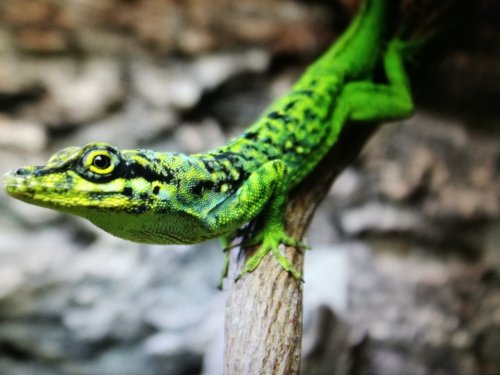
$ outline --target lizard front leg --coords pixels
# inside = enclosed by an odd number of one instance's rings
[[[210,211],[207,218],[210,226],[218,228],[227,228],[227,232],[231,233],[238,227],[254,219],[260,212],[263,216],[263,228],[252,238],[242,245],[247,246],[261,244],[259,250],[247,259],[243,270],[238,277],[239,278],[246,273],[251,272],[256,268],[264,257],[270,252],[274,254],[280,265],[297,279],[301,279],[301,274],[286,257],[282,255],[279,249],[280,244],[297,247],[304,247],[301,243],[286,234],[283,222],[284,211],[288,193],[286,164],[280,160],[274,160],[266,163],[252,173],[238,190],[221,204]]]

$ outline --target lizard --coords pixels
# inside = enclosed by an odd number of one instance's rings
[[[190,155],[141,149],[121,150],[109,144],[96,142],[80,147],[68,147],[54,154],[45,165],[20,168],[7,173],[4,178],[5,188],[8,194],[25,202],[83,217],[112,235],[135,242],[155,244],[192,244],[219,237],[226,248],[241,227],[259,217],[263,225],[243,246],[260,245],[259,249],[248,258],[238,278],[254,270],[268,253],[273,253],[281,267],[295,278],[301,279],[301,274],[280,250],[281,244],[301,249],[307,246],[287,234],[284,225],[284,211],[289,191],[304,179],[335,144],[342,129],[348,123],[371,121],[383,122],[405,118],[413,113],[414,107],[409,80],[405,71],[404,60],[406,42],[397,37],[387,38],[389,0],[364,0],[358,12],[344,32],[331,47],[308,68],[285,95],[271,104],[261,117],[241,134],[224,145],[203,153]],[[383,66],[386,82],[380,84],[372,79],[377,64]],[[226,253],[225,270],[228,261]]]

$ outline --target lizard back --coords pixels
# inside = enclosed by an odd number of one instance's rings
[[[364,2],[356,17],[341,38],[319,59],[307,69],[288,94],[276,101],[261,118],[241,135],[223,146],[204,154],[195,155],[203,159],[216,158],[221,161],[226,156],[231,159],[231,164],[241,172],[250,173],[266,162],[277,159],[283,160],[287,166],[289,187],[293,187],[309,174],[334,144],[343,124],[334,122],[335,111],[339,109],[337,101],[345,84],[350,81],[363,79],[370,75],[376,62],[379,58],[382,41],[385,33],[383,20],[387,12],[385,0],[369,0]]]

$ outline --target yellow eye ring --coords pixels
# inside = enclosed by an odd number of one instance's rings
[[[85,159],[84,166],[94,173],[101,175],[105,175],[110,174],[114,170],[116,163],[114,156],[109,151],[105,150],[97,150],[91,152],[87,155]]]

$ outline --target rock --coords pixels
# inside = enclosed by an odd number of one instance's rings
[[[178,369],[195,358],[200,367],[202,355],[216,333],[221,331],[223,299],[219,299],[212,309],[204,309],[218,292],[215,287],[221,262],[221,253],[209,245],[211,249],[189,248],[168,250],[163,247],[142,246],[105,236],[86,246],[86,250],[82,252],[69,243],[70,233],[65,237],[56,235],[52,232],[42,231],[35,236],[15,239],[10,232],[11,241],[0,243],[0,327],[8,320],[16,319],[16,325],[5,325],[10,329],[1,329],[0,341],[17,348],[33,361],[41,362],[48,358],[57,362],[59,369],[95,368],[99,374],[120,359],[125,363],[134,357],[137,363],[119,373],[131,374],[147,362],[164,369],[166,358],[178,358],[171,368]],[[166,352],[163,337],[170,335],[179,339],[179,332],[183,332],[186,346]],[[123,343],[97,352],[92,349],[97,345],[102,345],[110,340]],[[36,346],[30,346],[29,334],[36,334],[39,339]],[[184,262],[189,262],[182,278],[177,271]],[[192,300],[184,290],[193,290],[196,297]],[[196,312],[191,319],[185,319],[188,312]],[[0,367],[0,372],[5,372],[12,364],[4,364],[9,367]],[[40,334],[45,330],[51,330],[51,335]],[[30,317],[37,317],[36,323],[31,321]],[[162,370],[156,369],[150,373],[155,374]],[[133,345],[138,346],[131,352]]]
[[[133,84],[138,93],[154,107],[173,107],[184,111],[193,107],[199,100],[203,92],[214,88],[235,75],[245,72],[262,72],[269,64],[269,55],[261,51],[251,50],[246,52],[237,54],[215,54],[203,57],[192,63],[181,61],[167,65],[156,65],[143,60],[135,61],[132,67]]]
[[[14,218],[17,224],[22,224],[26,229],[34,227],[51,225],[61,221],[62,213],[37,206],[31,205],[20,201],[14,200],[10,197],[6,197],[6,209]],[[4,194],[3,192],[0,197]]]
[[[463,220],[472,220],[487,217],[493,217],[500,212],[500,181],[496,178],[495,167],[500,145],[496,138],[478,135],[470,137],[459,123],[434,117],[424,113],[420,113],[405,122],[405,127],[386,127],[383,132],[376,136],[365,154],[366,163],[371,170],[381,174],[379,190],[391,199],[412,201],[420,207],[427,216],[445,218],[451,215],[459,217]],[[394,160],[393,155],[398,155],[398,161]]]
[[[2,95],[3,107],[3,111],[8,112],[23,104],[23,95],[29,99],[39,100],[40,98],[33,94],[36,92],[40,97],[40,84],[34,79],[28,78],[26,72],[27,69],[23,68],[23,63],[16,57],[8,53],[6,53],[0,57],[0,92]],[[12,103],[8,103],[7,98],[13,98]]]
[[[364,206],[349,209],[342,213],[340,219],[343,230],[348,234],[352,235],[367,232],[376,232],[380,233],[397,232],[415,232],[423,237],[432,235],[434,231],[428,222],[415,211],[410,209],[401,209],[389,204],[370,203]]]
[[[161,66],[142,60],[133,62],[131,70],[132,72],[132,81],[136,92],[154,107],[167,107],[171,106],[183,109],[188,109],[195,105],[202,93],[203,88],[200,82],[192,76],[188,65],[184,64],[171,64],[168,66]]]
[[[193,124],[184,124],[175,132],[174,136],[180,150],[186,153],[197,153],[206,151],[215,147],[223,145],[226,139],[220,128],[215,121],[208,119],[197,125]]]
[[[498,250],[498,245],[500,242],[500,224],[498,221],[487,225],[484,232],[481,236],[484,241],[481,247],[484,248],[484,259],[485,263],[489,265],[496,270],[496,272],[500,274],[500,253]]]
[[[337,200],[341,203],[349,205],[353,205],[360,200],[362,194],[365,193],[367,183],[360,171],[352,167],[349,167],[339,175],[329,192],[330,197]]]
[[[481,333],[477,338],[476,349],[478,352],[479,359],[482,364],[483,371],[494,372],[498,371],[500,367],[500,359],[498,355],[498,349],[500,346],[500,324],[498,324]]]
[[[371,359],[367,367],[376,373],[435,373],[440,371],[447,373],[466,371],[472,373],[486,370],[485,361],[476,356],[472,346],[474,339],[481,337],[480,327],[484,324],[492,327],[494,318],[485,316],[481,312],[485,308],[490,311],[498,311],[500,307],[500,300],[489,292],[478,292],[498,283],[496,278],[481,281],[487,268],[456,259],[450,262],[411,247],[404,252],[395,253],[388,241],[378,251],[379,255],[366,248],[351,249],[351,267],[353,276],[350,280],[351,299],[347,319],[354,331],[353,336],[369,335],[371,343],[368,352]],[[452,361],[429,360],[435,356],[447,356]],[[405,349],[397,352],[393,349],[394,345]]]
[[[325,12],[325,7],[314,4],[257,1],[227,4],[219,0],[210,4],[198,1],[187,3],[180,3],[171,0],[159,2],[130,2],[87,0],[72,2],[62,5],[44,0],[35,3],[25,0],[5,0],[0,6],[0,22],[12,34],[11,38],[26,51],[44,54],[67,52],[75,50],[98,54],[116,53],[130,46],[158,53],[170,53],[179,51],[184,54],[198,55],[209,50],[224,50],[257,44],[272,46],[284,52],[308,52],[329,40],[329,12]]]
[[[10,24],[13,29],[16,41],[20,48],[31,52],[54,53],[59,53],[68,49],[71,45],[71,35],[65,27],[67,24],[65,18],[62,14],[62,8],[55,4],[45,1],[33,2],[22,0],[15,2],[13,1],[4,1],[3,12],[4,22]]]
[[[2,232],[3,239],[0,244],[0,251],[3,279],[6,283],[2,289],[2,298],[0,302],[0,319],[22,319],[39,314],[48,318],[59,314],[67,299],[67,289],[52,288],[52,285],[71,280],[70,271],[67,267],[74,246],[68,243],[68,238],[54,230],[49,230],[26,237],[24,233],[18,229],[11,229],[9,236]]]
[[[123,92],[120,77],[120,72],[117,65],[114,61],[103,59],[92,59],[80,66],[74,65],[67,65],[58,68],[57,74],[49,75],[46,82],[49,95],[58,108],[60,118],[56,123],[84,123],[103,116],[112,106],[116,106],[122,99]],[[55,125],[55,121],[50,121],[49,124]]]
[[[264,72],[268,67],[270,60],[269,54],[261,50],[249,50],[244,52],[229,54],[215,54],[206,56],[195,62],[192,73],[202,85],[206,89],[212,89],[218,86],[222,83],[230,78],[242,73],[249,72]]]
[[[63,327],[55,325],[49,321],[27,322],[19,321],[17,322],[11,322],[0,324],[0,341],[9,343],[12,347],[28,356],[35,356],[44,361],[63,361],[65,358],[73,356],[78,353],[78,345],[68,346],[65,339],[66,334]]]
[[[84,61],[78,61],[72,58],[63,57],[41,60],[34,58],[4,63],[6,67],[10,70],[9,75],[23,78],[17,81],[11,79],[7,89],[14,90],[30,87],[38,87],[45,93],[42,97],[35,100],[22,108],[22,115],[36,119],[51,127],[66,127],[98,119],[108,112],[110,108],[115,107],[122,101],[123,89],[118,64],[112,60],[98,57]]]
[[[13,148],[21,151],[37,153],[43,150],[47,144],[47,137],[45,129],[39,124],[21,120],[9,118],[9,117],[0,115],[0,132],[2,136],[0,139],[0,147]]]
[[[83,145],[97,141],[109,143],[123,149],[130,148],[138,148],[158,140],[160,136],[173,130],[177,124],[177,119],[175,113],[169,108],[162,108],[154,107],[137,97],[132,97],[124,104],[124,108],[118,113],[111,115],[80,128],[75,132],[60,140],[58,147],[61,148],[71,145]]]

